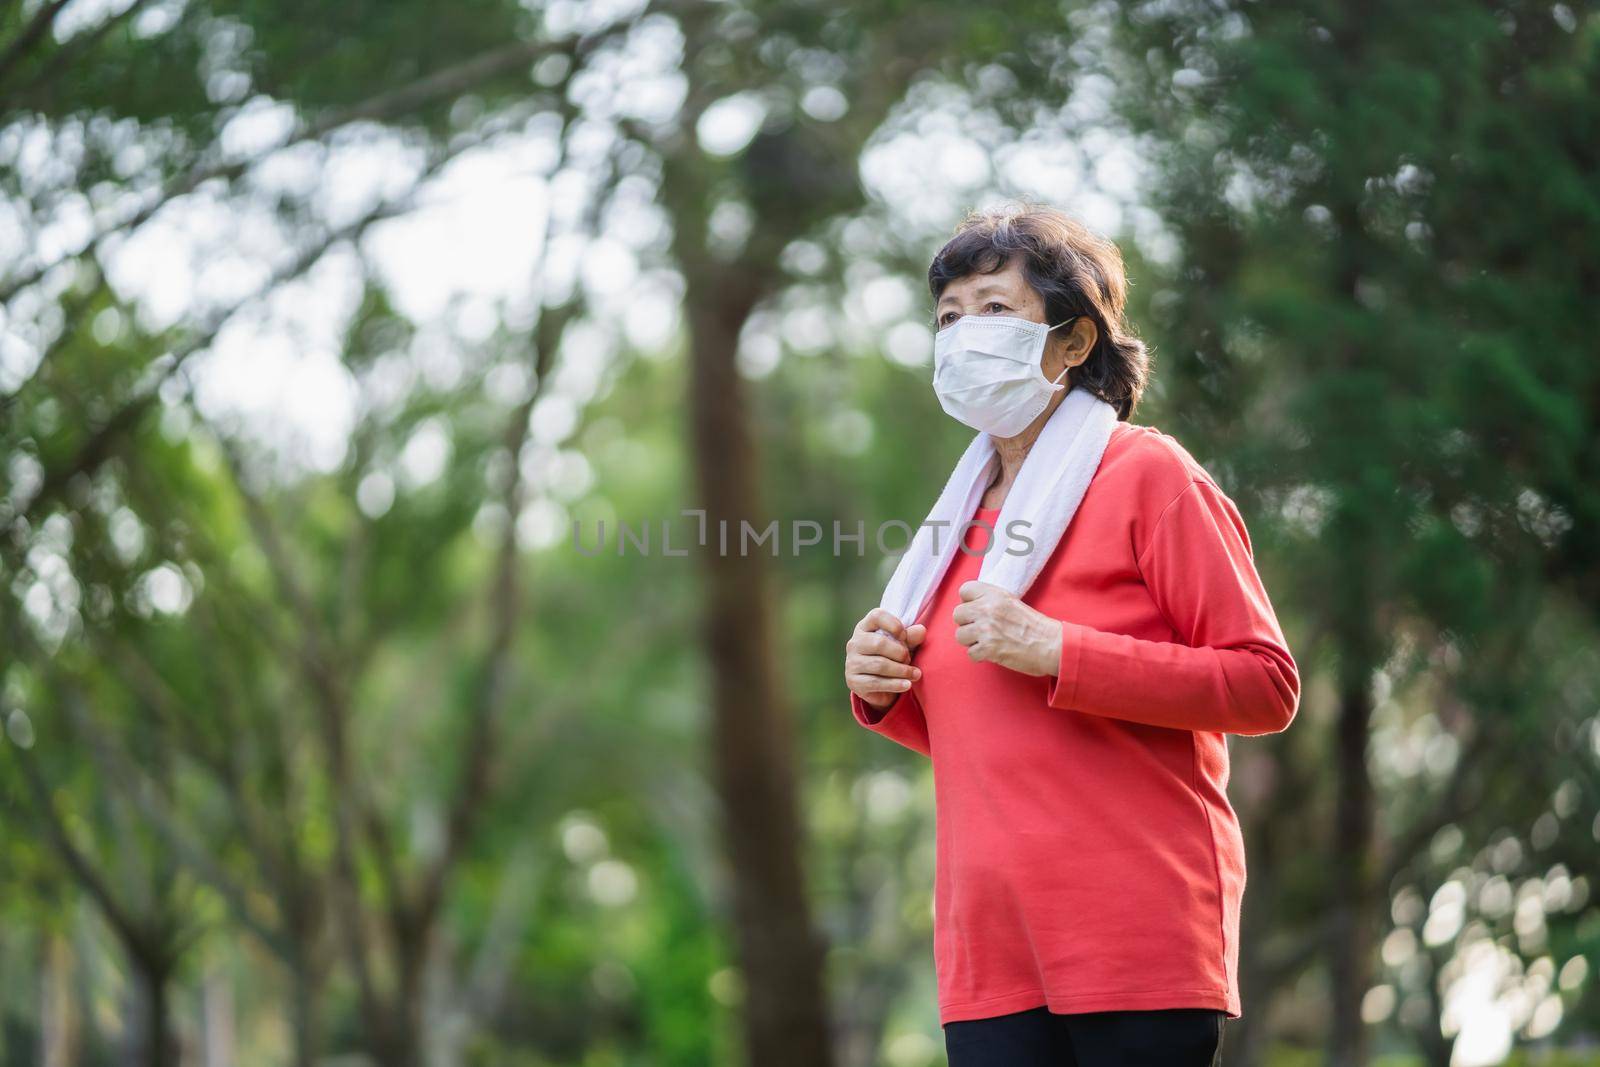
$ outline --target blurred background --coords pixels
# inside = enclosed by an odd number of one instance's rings
[[[855,725],[841,680],[842,643],[887,576],[875,543],[736,557],[665,555],[659,527],[686,509],[762,523],[919,521],[968,437],[933,398],[927,263],[967,209],[1025,196],[1063,207],[1119,241],[1129,261],[1135,321],[1155,352],[1155,385],[1132,420],[1176,435],[1239,504],[1306,686],[1297,720],[1283,735],[1233,740],[1233,795],[1251,862],[1240,967],[1246,1016],[1227,1027],[1226,1061],[1247,1067],[1600,1063],[1600,641],[1600,12],[1590,3],[945,2],[797,0],[0,0],[0,1061],[8,1065],[928,1067],[944,1064],[931,959],[932,785],[928,761]],[[618,551],[617,523],[653,529],[653,551]]]

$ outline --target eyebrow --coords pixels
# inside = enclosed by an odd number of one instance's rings
[[[978,288],[974,293],[974,297],[981,297],[986,295],[997,294],[1004,296],[1010,295],[1005,288],[997,283],[988,283]],[[941,296],[937,306],[941,307],[948,301],[953,301],[954,297],[948,294]]]

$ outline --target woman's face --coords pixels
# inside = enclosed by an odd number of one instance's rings
[[[1017,258],[1013,258],[1000,270],[991,274],[978,273],[956,279],[947,285],[935,308],[935,322],[941,331],[964,315],[1001,315],[1045,323],[1046,305],[1043,297],[1027,282]],[[1051,334],[1041,361],[1041,372],[1052,381],[1069,366],[1077,366],[1087,359],[1098,335],[1092,319],[1084,317]]]

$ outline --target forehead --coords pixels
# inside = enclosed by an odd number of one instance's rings
[[[974,273],[951,281],[940,296],[939,305],[972,303],[993,296],[1009,297],[1014,301],[1022,301],[1032,296],[1032,292],[1016,260],[1012,259],[1001,269],[992,274]]]

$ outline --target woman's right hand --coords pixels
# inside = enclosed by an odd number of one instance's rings
[[[926,635],[926,627],[920,624],[906,627],[892,613],[876,607],[858,622],[846,646],[845,678],[848,688],[875,709],[887,708],[921,676],[921,670],[910,663],[912,650],[919,646]]]

